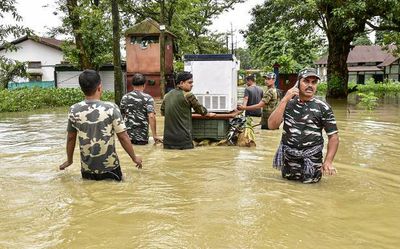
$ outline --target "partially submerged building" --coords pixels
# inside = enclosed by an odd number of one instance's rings
[[[347,63],[349,74],[348,82],[355,82],[358,84],[365,84],[366,80],[372,79],[376,82],[381,82],[387,79],[389,80],[400,81],[399,62],[399,57],[394,56],[391,52],[396,47],[392,46],[385,50],[382,46],[376,45],[354,46],[350,52],[347,59]],[[322,81],[327,81],[327,60],[328,56],[327,55],[320,58],[315,64]]]

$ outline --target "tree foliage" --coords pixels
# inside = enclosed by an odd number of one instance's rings
[[[287,1],[275,0],[269,0],[252,12],[255,19],[252,25],[256,27],[260,27],[264,26],[271,27],[275,25],[284,27],[290,30],[295,30],[299,35],[304,34],[311,34],[321,32],[325,35],[328,41],[328,63],[327,67],[328,77],[328,89],[327,96],[339,98],[347,96],[347,88],[348,74],[346,61],[351,47],[351,43],[358,34],[365,32],[367,25],[370,29],[379,30],[398,30],[400,27],[399,16],[400,4],[397,0],[372,1],[366,0],[351,0],[347,1],[335,0],[312,0],[308,1],[294,0]],[[261,13],[269,13],[262,17]]]
[[[65,13],[62,17],[63,26],[52,29],[50,33],[67,35],[69,37],[62,47],[66,60],[78,68],[85,69],[89,68],[98,70],[101,65],[112,62],[112,46],[113,42],[112,37],[111,4],[109,0],[98,1],[84,0],[58,0],[58,11]],[[73,37],[70,36],[72,33]]]
[[[176,53],[176,58],[180,58],[182,54],[189,53],[223,53],[227,51],[224,47],[225,34],[214,33],[209,30],[209,27],[212,23],[213,19],[225,11],[231,8],[237,3],[245,1],[243,0],[152,0],[144,1],[134,0],[132,1],[119,1],[121,21],[121,28],[124,30],[136,23],[150,17],[160,23],[160,4],[164,1],[165,11],[165,23],[168,29],[178,37],[177,41],[179,49]],[[73,35],[63,47],[64,52],[68,61],[80,68],[97,68],[104,63],[112,61],[112,41],[111,0],[94,1],[90,0],[58,0],[58,11],[62,13],[62,27],[58,27],[49,31],[53,35],[60,34],[69,35]]]
[[[361,45],[372,45],[372,43],[367,34],[367,33],[363,32],[365,33],[360,33],[355,36],[353,40],[352,45],[356,46]]]
[[[165,23],[168,29],[177,36],[177,41],[179,49],[177,58],[186,53],[226,53],[226,48],[224,47],[225,39],[225,34],[210,32],[209,27],[215,18],[226,10],[233,8],[234,4],[244,2],[244,0],[157,0],[142,1],[138,0],[134,0],[131,4],[126,3],[123,8],[126,17],[130,12],[138,22],[148,17],[160,22],[160,3],[163,1],[165,8]]]
[[[0,89],[7,88],[10,81],[17,77],[23,77],[27,76],[25,63],[14,60],[8,59],[3,56],[0,56]],[[14,24],[4,24],[1,21],[0,26],[0,47],[6,50],[13,50],[11,51],[18,49],[11,43],[6,41],[7,38],[12,37],[17,37],[25,34],[29,34],[30,30],[16,23]],[[0,20],[2,20],[5,16],[10,15],[14,21],[18,22],[22,20],[22,17],[19,15],[15,6],[16,0],[2,0],[0,4]]]
[[[26,64],[25,62],[21,62],[14,60],[8,59],[4,57],[0,57],[0,89],[8,88],[8,83],[14,80],[19,77],[28,77],[29,75],[26,69],[27,69]]]
[[[270,68],[277,62],[280,66],[280,71],[286,73],[296,72],[302,68],[312,65],[315,60],[325,49],[324,40],[319,36],[313,33],[307,32],[303,33],[291,27],[286,27],[283,25],[267,25],[259,26],[253,23],[246,34],[249,47],[253,61],[259,68]],[[264,15],[266,14],[258,10],[257,15]]]
[[[22,20],[22,17],[19,15],[15,6],[16,2],[15,0],[2,0],[0,4],[0,47],[12,48],[16,48],[11,46],[13,45],[9,43],[5,40],[9,37],[18,37],[25,34],[29,33],[30,30],[16,23],[14,24],[4,24],[2,21],[3,18],[8,15],[11,16],[14,21],[18,22]]]

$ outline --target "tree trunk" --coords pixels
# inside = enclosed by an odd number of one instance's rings
[[[93,69],[93,68],[87,55],[85,51],[82,34],[80,33],[81,23],[79,16],[79,14],[77,10],[78,6],[77,0],[67,0],[67,6],[69,18],[70,19],[73,30],[73,34],[75,39],[75,43],[76,47],[79,51],[79,66],[81,70],[88,69]]]
[[[328,85],[328,89],[326,97],[337,98],[347,98],[348,90],[348,77],[347,58],[349,54],[351,46],[350,47],[351,39],[343,39],[343,36],[339,33],[335,33],[335,34],[328,36],[329,42],[329,52],[327,64]]]
[[[113,53],[114,75],[114,84],[115,98],[115,102],[118,106],[119,105],[123,95],[123,82],[121,62],[120,41],[120,21],[118,5],[118,0],[112,0],[112,12],[113,34]]]
[[[161,1],[160,2],[160,36],[159,40],[160,50],[160,81],[161,99],[163,99],[164,98],[166,82],[165,75],[165,1],[163,0]]]

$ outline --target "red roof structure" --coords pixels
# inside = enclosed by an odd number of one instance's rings
[[[26,35],[22,37],[15,40],[9,43],[16,45],[27,40],[31,40],[42,44],[62,51],[61,46],[63,42],[62,40],[54,39],[56,38],[51,38],[41,37],[33,35]],[[6,49],[5,48],[4,44],[3,46],[0,46],[0,50]]]

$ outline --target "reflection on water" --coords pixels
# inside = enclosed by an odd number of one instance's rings
[[[340,175],[333,177],[325,177],[319,184],[305,185],[284,180],[271,166],[272,157],[279,142],[281,131],[262,131],[256,128],[257,148],[219,147],[201,147],[186,151],[171,151],[150,145],[134,147],[145,159],[143,170],[137,170],[119,145],[118,149],[125,178],[122,183],[85,181],[80,176],[79,154],[76,148],[74,164],[64,172],[57,171],[57,167],[65,158],[66,108],[48,111],[12,114],[0,114],[0,219],[0,248],[397,248],[399,243],[400,173],[399,161],[400,110],[397,98],[392,101],[385,100],[374,112],[365,111],[350,102],[338,101],[331,103],[337,118],[341,142],[335,161]],[[157,128],[162,131],[162,117]]]

